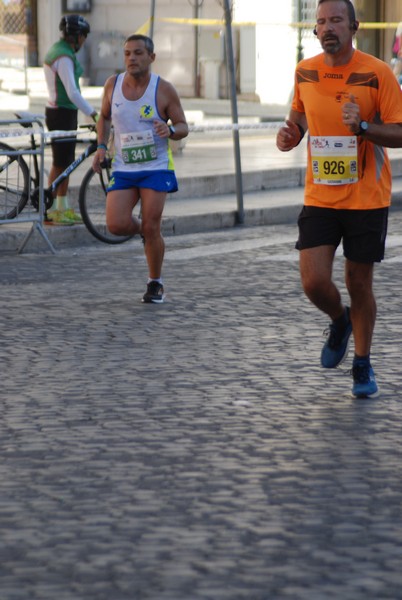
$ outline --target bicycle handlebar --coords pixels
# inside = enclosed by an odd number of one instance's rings
[[[32,123],[26,120],[33,119],[40,119],[44,120],[45,119],[44,115],[36,115],[27,111],[20,111],[15,113],[14,114],[18,120],[23,120],[26,122],[21,122],[21,126],[27,128],[32,127]],[[79,125],[79,128],[87,129],[91,132],[96,132],[96,123],[84,123]]]
[[[89,129],[91,132],[95,132],[96,130],[96,124],[94,123],[87,123],[83,124],[81,124],[80,123],[79,128]]]

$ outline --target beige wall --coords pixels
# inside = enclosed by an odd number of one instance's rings
[[[402,21],[402,0],[383,0],[382,5],[383,19],[382,17],[383,22],[393,23]],[[382,49],[384,58],[388,63],[391,58],[391,53],[392,43],[394,38],[395,30],[387,28],[382,34]]]
[[[146,23],[150,16],[151,6],[150,0],[92,0],[92,13],[84,15],[90,23],[91,31],[80,57],[92,85],[103,85],[107,77],[123,68],[122,51],[122,43],[128,35],[135,32]],[[193,3],[186,0],[155,0],[154,40],[156,55],[154,71],[172,82],[184,98],[194,96],[196,74],[195,55],[195,27],[192,25],[163,22],[162,18],[191,18],[195,17]],[[58,26],[61,16],[61,0],[38,0],[38,44],[39,64],[42,64],[43,58],[48,48],[59,36]],[[204,0],[199,16],[203,18],[222,19],[223,9],[216,0]],[[219,39],[219,27],[200,28],[200,35],[205,37],[205,32],[216,32]]]
[[[200,27],[198,36],[199,60],[195,60],[195,25],[164,22],[165,18],[180,18],[189,19],[195,17],[194,0],[155,0],[155,12],[154,37],[156,56],[154,71],[173,83],[182,97],[193,97],[198,89],[201,96],[212,97],[217,93],[222,97],[227,93],[226,82],[227,75],[223,61],[224,27],[216,26]],[[92,31],[80,56],[90,83],[94,85],[103,85],[108,76],[123,69],[122,44],[126,36],[136,31],[150,18],[151,0],[92,0],[93,8],[91,13],[87,15]],[[40,65],[47,49],[59,36],[58,26],[61,16],[61,0],[38,0],[38,48]],[[393,22],[402,20],[402,0],[354,0],[358,12],[369,15],[376,13],[375,7],[378,6],[384,21]],[[362,31],[360,37],[362,50],[377,53],[387,61],[391,58],[390,51],[394,30],[388,29],[380,32]],[[212,19],[223,19],[222,0],[204,0],[199,13],[199,18]],[[244,14],[241,20],[249,19],[251,4],[274,2],[270,0],[235,0],[236,11],[241,14],[240,7]],[[294,50],[295,42],[291,40],[290,66],[284,59],[285,50],[281,50],[281,60],[285,67],[284,71],[293,72],[295,55]],[[267,80],[266,74],[272,71],[277,63],[272,63],[272,51],[261,67]],[[239,28],[234,28],[233,34],[236,52],[242,52],[239,43]],[[256,62],[263,55],[260,42],[254,47]],[[291,0],[280,3],[282,8],[287,7],[290,15]],[[271,18],[275,23],[278,17],[276,12]],[[252,92],[247,88],[248,95],[253,96]],[[248,56],[252,50],[247,46]]]

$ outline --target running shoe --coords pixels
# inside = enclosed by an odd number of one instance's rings
[[[142,303],[163,303],[165,295],[164,294],[164,288],[162,284],[156,281],[152,281],[147,284],[147,290],[142,299]]]
[[[64,216],[72,220],[76,223],[81,223],[83,222],[81,216],[74,211],[74,209],[69,208],[71,209],[67,209],[63,212]]]
[[[53,210],[55,211],[48,211],[47,213],[45,222],[48,224],[57,225],[74,225],[75,221],[67,216],[64,211]]]
[[[352,332],[352,324],[350,318],[350,309],[346,306],[347,319],[347,323],[345,327],[339,327],[333,321],[329,327],[329,334],[321,353],[321,365],[325,368],[335,368],[343,362],[347,356],[349,348],[350,337]]]
[[[353,364],[352,371],[353,380],[352,395],[357,398],[373,398],[378,396],[379,392],[373,369],[368,360],[362,360],[356,359]]]

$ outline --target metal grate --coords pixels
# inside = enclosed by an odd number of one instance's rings
[[[25,0],[0,0],[0,34],[4,35],[15,34],[22,34],[27,32],[27,15],[29,6],[27,5],[30,3]]]

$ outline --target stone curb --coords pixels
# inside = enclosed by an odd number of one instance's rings
[[[236,200],[233,196],[236,192],[236,180],[234,174],[226,174],[213,177],[192,177],[181,179],[179,192],[174,195],[174,206],[165,211],[162,227],[162,231],[165,236],[197,233],[234,227],[238,224]],[[243,193],[258,193],[248,205],[247,195],[244,200],[244,226],[255,226],[284,224],[296,221],[301,207],[302,187],[304,179],[305,169],[297,167],[290,169],[273,169],[265,171],[243,173]],[[67,227],[45,227],[46,234],[56,250],[68,247],[75,247],[93,245],[106,246],[91,235],[83,224]],[[33,226],[29,223],[5,224],[0,228],[0,252],[14,252],[18,250]],[[402,206],[402,182],[397,179],[402,176],[402,160],[391,161],[394,178],[394,190],[392,194],[392,210],[400,210]],[[23,252],[45,251],[50,249],[39,233],[35,230]],[[288,198],[284,199],[285,190],[289,190]],[[275,190],[278,194],[278,199],[275,198]],[[215,206],[220,203],[219,211]],[[264,192],[270,195],[269,200]],[[216,202],[211,202],[212,197]],[[272,195],[274,189],[274,199]]]
[[[162,230],[165,237],[195,233],[200,233],[234,227],[238,225],[237,212],[233,210],[223,210],[214,212],[197,214],[168,216],[163,219]],[[276,225],[292,223],[296,223],[301,206],[300,202],[284,206],[256,207],[244,210],[244,221],[243,226],[248,227],[253,226]],[[69,247],[99,246],[105,248],[107,246],[93,237],[87,230],[84,225],[77,225],[66,227],[45,227],[46,234],[56,250],[60,250]],[[0,227],[0,252],[14,252],[18,250],[31,229],[31,223],[22,223],[18,226]],[[34,231],[23,253],[50,251],[48,246],[38,231]],[[397,191],[392,196],[392,202],[391,211],[402,210],[402,191]]]

